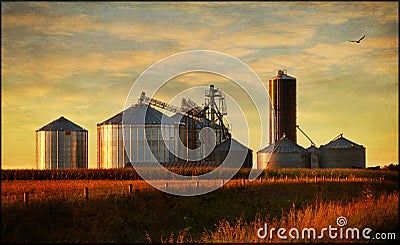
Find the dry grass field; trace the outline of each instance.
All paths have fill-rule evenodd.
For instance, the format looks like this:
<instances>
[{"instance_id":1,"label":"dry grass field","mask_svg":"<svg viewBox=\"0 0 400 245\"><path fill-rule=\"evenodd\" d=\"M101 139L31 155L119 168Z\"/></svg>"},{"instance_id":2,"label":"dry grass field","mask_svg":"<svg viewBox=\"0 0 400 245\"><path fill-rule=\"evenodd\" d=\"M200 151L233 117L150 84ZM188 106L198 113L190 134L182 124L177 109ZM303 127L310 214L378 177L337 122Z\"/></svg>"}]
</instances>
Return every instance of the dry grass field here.
<instances>
[{"instance_id":1,"label":"dry grass field","mask_svg":"<svg viewBox=\"0 0 400 245\"><path fill-rule=\"evenodd\" d=\"M334 225L338 216L345 216L348 220L348 226L369 227L375 232L392 232L398 230L398 171L340 170L321 171L281 170L262 173L262 178L252 182L244 181L240 176L226 183L224 187L208 194L192 197L185 197L170 195L155 189L142 180L131 179L115 180L117 175L112 175L111 179L44 180L5 180L3 175L1 189L2 205L1 242L191 242L281 242L276 236L272 239L258 239L256 231L266 223L271 227L300 227L314 225L316 230L329 224ZM287 241L313 242L315 240L291 239ZM178 179L175 183L170 182L170 187L180 188ZM195 180L182 183L184 185L195 185ZM315 242L325 241L332 242L337 240L321 240ZM14 176L22 174L7 172ZM35 176L40 176L42 172L37 172ZM86 198L85 187L89 191ZM105 173L92 173L107 176ZM200 186L207 183L200 181Z\"/></svg>"}]
</instances>

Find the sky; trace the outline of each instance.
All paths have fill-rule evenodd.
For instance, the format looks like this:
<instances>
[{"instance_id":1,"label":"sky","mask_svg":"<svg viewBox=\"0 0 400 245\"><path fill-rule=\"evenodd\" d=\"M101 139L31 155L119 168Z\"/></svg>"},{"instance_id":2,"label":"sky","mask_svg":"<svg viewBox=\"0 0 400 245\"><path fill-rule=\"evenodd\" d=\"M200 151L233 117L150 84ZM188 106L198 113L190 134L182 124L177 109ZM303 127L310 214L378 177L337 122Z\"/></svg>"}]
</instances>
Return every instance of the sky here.
<instances>
[{"instance_id":1,"label":"sky","mask_svg":"<svg viewBox=\"0 0 400 245\"><path fill-rule=\"evenodd\" d=\"M282 69L297 79L297 123L318 146L326 144L341 133L346 138L366 147L366 166L386 165L398 162L398 2L231 2L227 3L211 2L180 3L152 2L1 2L1 48L2 57L1 102L1 169L35 168L35 130L62 116L76 123L89 131L89 168L96 168L96 124L101 122L122 111L130 89L140 74L153 64L164 58L182 52L193 50L213 50L238 58L250 67L265 84ZM158 94L158 99L170 101L176 91L202 86L204 90L211 82L235 99L240 93L231 80L213 74L193 73L177 77L168 82ZM248 135L257 136L258 130L244 131L237 119L237 111L229 100L227 118L232 126L232 135L243 143ZM256 116L242 99L236 102L243 108L249 121ZM204 95L199 90L190 97L199 104L204 103ZM306 148L311 143L298 131L298 144ZM367 36L359 44L350 42L363 36ZM254 144L249 147L258 150Z\"/></svg>"}]
</instances>

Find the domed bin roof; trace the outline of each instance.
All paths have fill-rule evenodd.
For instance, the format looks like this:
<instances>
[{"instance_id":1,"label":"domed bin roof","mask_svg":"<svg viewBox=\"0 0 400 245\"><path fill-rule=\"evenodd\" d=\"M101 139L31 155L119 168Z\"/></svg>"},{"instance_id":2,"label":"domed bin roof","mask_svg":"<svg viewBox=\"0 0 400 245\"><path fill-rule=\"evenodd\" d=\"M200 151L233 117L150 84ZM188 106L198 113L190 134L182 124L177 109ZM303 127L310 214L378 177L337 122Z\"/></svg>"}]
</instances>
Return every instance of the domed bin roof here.
<instances>
[{"instance_id":1,"label":"domed bin roof","mask_svg":"<svg viewBox=\"0 0 400 245\"><path fill-rule=\"evenodd\" d=\"M355 143L345 138L341 134L328 143L328 144L320 146L319 155L320 160L319 163L319 167L322 168L365 168L365 147L361 145Z\"/></svg>"},{"instance_id":2,"label":"domed bin roof","mask_svg":"<svg viewBox=\"0 0 400 245\"><path fill-rule=\"evenodd\" d=\"M227 139L217 146L216 146L215 150L218 151L227 151L231 150L236 151L245 151L252 150L242 144L238 141L234 139Z\"/></svg>"},{"instance_id":3,"label":"domed bin roof","mask_svg":"<svg viewBox=\"0 0 400 245\"><path fill-rule=\"evenodd\" d=\"M342 134L340 134L340 135L331 141L327 144L325 145L323 145L319 148L334 149L360 149L364 148L363 146L355 143L345 138L344 138Z\"/></svg>"},{"instance_id":4,"label":"domed bin roof","mask_svg":"<svg viewBox=\"0 0 400 245\"><path fill-rule=\"evenodd\" d=\"M260 150L259 153L294 153L292 152L298 153L302 153L307 151L302 147L298 145L294 142L290 140L284 135L281 139L276 142L272 144L271 144L263 149Z\"/></svg>"},{"instance_id":5,"label":"domed bin roof","mask_svg":"<svg viewBox=\"0 0 400 245\"><path fill-rule=\"evenodd\" d=\"M239 163L241 167L246 168L251 168L253 165L252 150L247 147L236 140L232 138L231 139L227 139L221 143L217 146L215 148L213 152L216 161L222 163L226 158L229 152L230 156L230 160L228 160L228 165L225 166L228 167L237 167ZM242 160L243 158L243 162L238 162Z\"/></svg>"},{"instance_id":6,"label":"domed bin roof","mask_svg":"<svg viewBox=\"0 0 400 245\"><path fill-rule=\"evenodd\" d=\"M164 124L173 124L171 118L159 111L147 105L135 105L130 107L125 110L106 120L97 125L112 124L122 124L123 116L125 113L124 121L128 124L143 124L141 121L140 115L143 115L145 112L145 124L151 124L155 125Z\"/></svg>"},{"instance_id":7,"label":"domed bin roof","mask_svg":"<svg viewBox=\"0 0 400 245\"><path fill-rule=\"evenodd\" d=\"M38 130L35 131L87 131L87 130L81 127L62 116L61 117L44 126Z\"/></svg>"}]
</instances>

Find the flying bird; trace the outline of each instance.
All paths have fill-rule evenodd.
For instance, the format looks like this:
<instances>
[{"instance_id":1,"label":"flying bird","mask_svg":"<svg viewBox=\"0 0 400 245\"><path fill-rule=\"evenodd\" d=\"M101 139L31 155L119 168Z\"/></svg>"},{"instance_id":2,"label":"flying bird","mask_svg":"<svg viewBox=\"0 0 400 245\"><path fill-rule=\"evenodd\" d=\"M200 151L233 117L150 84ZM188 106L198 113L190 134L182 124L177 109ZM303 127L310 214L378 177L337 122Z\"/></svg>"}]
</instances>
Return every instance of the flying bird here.
<instances>
[{"instance_id":1,"label":"flying bird","mask_svg":"<svg viewBox=\"0 0 400 245\"><path fill-rule=\"evenodd\" d=\"M365 35L358 40L349 40L349 42L353 42L360 43L362 39L363 40L365 37Z\"/></svg>"}]
</instances>

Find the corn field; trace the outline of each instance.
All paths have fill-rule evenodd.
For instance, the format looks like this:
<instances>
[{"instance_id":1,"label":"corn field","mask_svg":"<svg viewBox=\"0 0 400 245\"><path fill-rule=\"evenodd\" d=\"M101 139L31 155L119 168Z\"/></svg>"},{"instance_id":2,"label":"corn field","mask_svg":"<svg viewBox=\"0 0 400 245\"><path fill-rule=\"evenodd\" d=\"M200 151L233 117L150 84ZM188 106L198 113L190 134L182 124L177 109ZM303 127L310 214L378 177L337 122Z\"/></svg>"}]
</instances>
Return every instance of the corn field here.
<instances>
[{"instance_id":1,"label":"corn field","mask_svg":"<svg viewBox=\"0 0 400 245\"><path fill-rule=\"evenodd\" d=\"M133 169L68 169L46 170L35 170L20 169L16 170L2 170L2 181L9 180L141 180L140 175ZM398 171L376 170L350 169L272 169L261 172L260 178L265 179L273 178L280 179L285 178L289 179L318 178L333 179L342 178L357 178L382 179L393 181L398 179ZM174 173L185 176L196 176L205 174L214 170L216 168L169 168L168 170ZM169 179L170 175L166 174L162 171L156 168L148 168L147 171L152 179ZM251 169L240 169L232 179L238 179L247 178ZM226 176L225 172L229 172L233 170L219 168L220 176Z\"/></svg>"}]
</instances>

